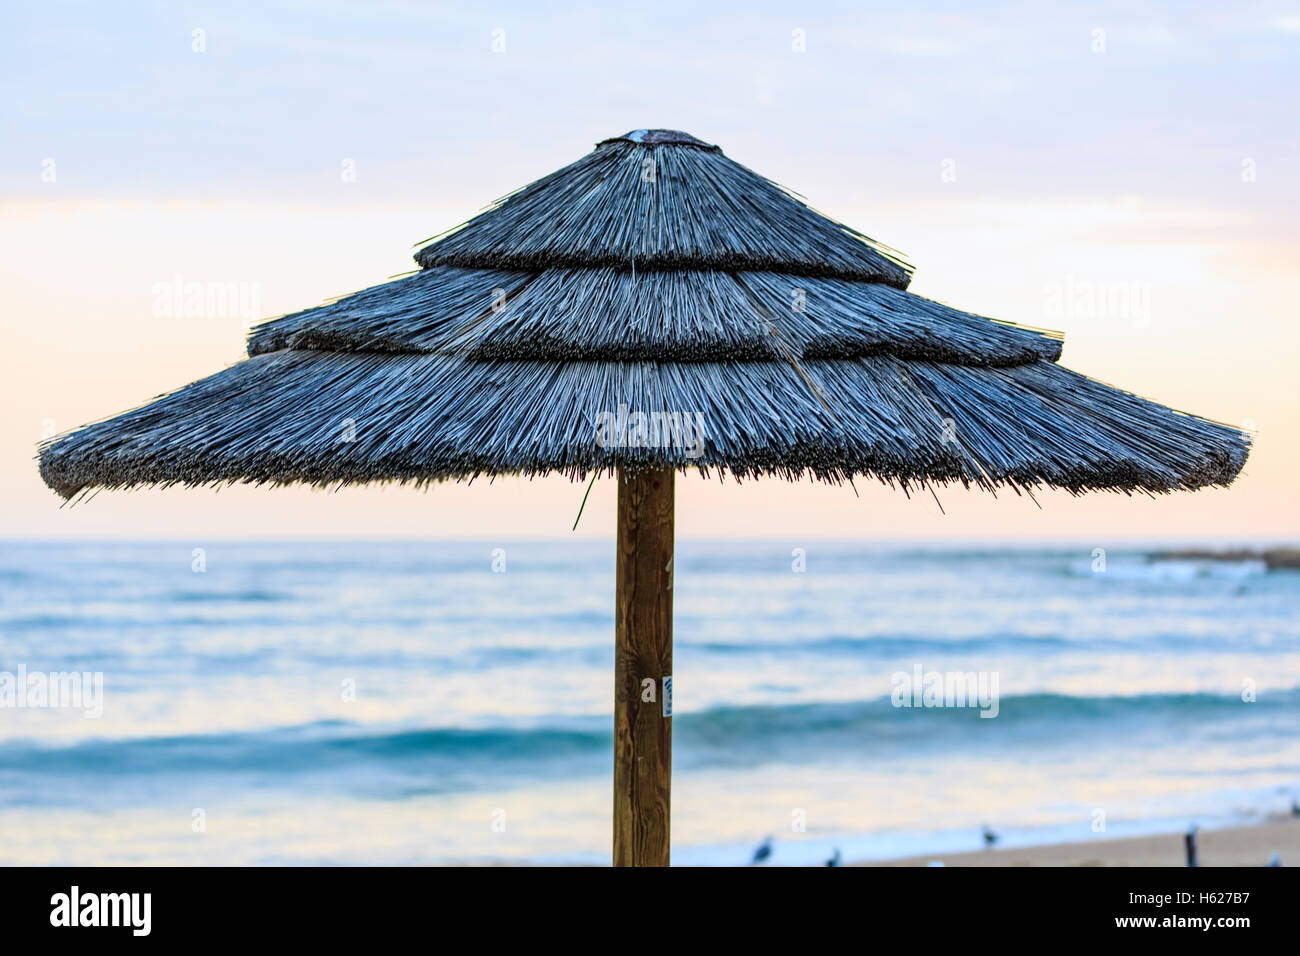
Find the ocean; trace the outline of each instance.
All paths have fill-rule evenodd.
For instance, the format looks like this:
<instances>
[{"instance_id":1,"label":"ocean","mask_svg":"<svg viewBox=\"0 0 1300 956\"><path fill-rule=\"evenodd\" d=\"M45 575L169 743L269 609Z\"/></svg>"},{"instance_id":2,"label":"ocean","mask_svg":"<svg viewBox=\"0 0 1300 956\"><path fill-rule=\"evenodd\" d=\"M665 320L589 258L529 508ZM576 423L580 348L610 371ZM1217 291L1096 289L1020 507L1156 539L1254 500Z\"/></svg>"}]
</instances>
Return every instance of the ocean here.
<instances>
[{"instance_id":1,"label":"ocean","mask_svg":"<svg viewBox=\"0 0 1300 956\"><path fill-rule=\"evenodd\" d=\"M607 863L611 845L613 543L568 540L515 542L0 543L0 864L237 864ZM1008 847L1239 824L1286 812L1300 789L1300 574L1251 563L1152 560L1152 548L902 547L847 542L679 542L675 567L673 863L743 865L766 835L774 838L770 865L817 864L838 850L846 861L979 849L985 825ZM903 691L918 675L973 674L991 699L929 698ZM32 675L78 674L85 682L57 708L32 690Z\"/></svg>"}]
</instances>

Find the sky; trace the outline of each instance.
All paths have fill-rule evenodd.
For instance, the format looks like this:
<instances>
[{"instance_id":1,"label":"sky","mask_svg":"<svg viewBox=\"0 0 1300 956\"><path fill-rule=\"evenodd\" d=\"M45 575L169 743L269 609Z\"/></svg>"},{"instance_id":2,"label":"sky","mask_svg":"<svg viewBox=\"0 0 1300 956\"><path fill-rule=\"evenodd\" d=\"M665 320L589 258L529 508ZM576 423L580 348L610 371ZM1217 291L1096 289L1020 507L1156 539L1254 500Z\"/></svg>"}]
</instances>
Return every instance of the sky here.
<instances>
[{"instance_id":1,"label":"sky","mask_svg":"<svg viewBox=\"0 0 1300 956\"><path fill-rule=\"evenodd\" d=\"M596 537L613 533L614 482L597 482L577 532L569 532L585 489L560 479L406 488L109 491L69 508L40 482L33 456L39 439L129 408L239 360L249 324L409 272L414 246L509 192L583 155L600 139L637 128L682 128L806 197L812 206L903 252L916 269L912 290L973 312L1065 332L1064 365L1147 397L1257 432L1255 450L1233 488L1152 498L1044 493L1030 499L950 489L911 498L882 487L678 479L678 537L845 537L888 540L1285 540L1299 537L1300 406L1296 382L1300 288L1300 3L928 4L923 11L877 4L666 3L651 4L225 3L8 3L0 53L0 536L21 538ZM169 290L198 283L215 301L187 310Z\"/></svg>"}]
</instances>

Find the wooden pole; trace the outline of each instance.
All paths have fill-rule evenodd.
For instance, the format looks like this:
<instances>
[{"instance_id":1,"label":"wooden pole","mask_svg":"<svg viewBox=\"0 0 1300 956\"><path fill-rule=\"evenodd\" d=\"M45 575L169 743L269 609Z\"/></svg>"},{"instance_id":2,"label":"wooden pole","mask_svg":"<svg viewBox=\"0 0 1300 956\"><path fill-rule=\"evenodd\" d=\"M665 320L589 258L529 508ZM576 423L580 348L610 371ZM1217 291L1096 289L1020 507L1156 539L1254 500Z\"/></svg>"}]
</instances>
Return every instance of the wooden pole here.
<instances>
[{"instance_id":1,"label":"wooden pole","mask_svg":"<svg viewBox=\"0 0 1300 956\"><path fill-rule=\"evenodd\" d=\"M671 749L672 599L674 532L674 472L669 469L631 474L619 472L616 581L613 861L614 866L665 866L669 865Z\"/></svg>"}]
</instances>

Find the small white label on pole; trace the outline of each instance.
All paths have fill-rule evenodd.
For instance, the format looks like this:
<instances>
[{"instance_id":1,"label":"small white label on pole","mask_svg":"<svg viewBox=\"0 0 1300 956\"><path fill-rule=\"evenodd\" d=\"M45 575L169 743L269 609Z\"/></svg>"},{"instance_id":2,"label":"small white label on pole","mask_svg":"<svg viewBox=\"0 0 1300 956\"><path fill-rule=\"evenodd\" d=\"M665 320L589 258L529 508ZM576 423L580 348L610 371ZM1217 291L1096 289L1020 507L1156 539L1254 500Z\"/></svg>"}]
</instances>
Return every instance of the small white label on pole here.
<instances>
[{"instance_id":1,"label":"small white label on pole","mask_svg":"<svg viewBox=\"0 0 1300 956\"><path fill-rule=\"evenodd\" d=\"M672 676L665 676L662 680L662 717L667 718L672 716Z\"/></svg>"}]
</instances>

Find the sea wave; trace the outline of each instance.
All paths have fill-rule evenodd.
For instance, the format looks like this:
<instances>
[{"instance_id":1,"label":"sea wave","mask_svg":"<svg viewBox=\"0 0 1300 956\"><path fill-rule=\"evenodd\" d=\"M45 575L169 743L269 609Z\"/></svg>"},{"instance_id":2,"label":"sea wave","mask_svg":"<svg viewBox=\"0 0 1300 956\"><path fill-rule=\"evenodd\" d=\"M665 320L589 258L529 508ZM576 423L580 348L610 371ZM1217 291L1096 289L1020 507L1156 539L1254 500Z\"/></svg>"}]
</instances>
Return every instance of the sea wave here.
<instances>
[{"instance_id":1,"label":"sea wave","mask_svg":"<svg viewBox=\"0 0 1300 956\"><path fill-rule=\"evenodd\" d=\"M525 765L554 774L566 763L570 772L606 771L612 736L608 717L560 717L483 727L372 727L334 720L260 731L120 739L87 739L63 747L16 739L0 744L0 775L31 773L103 776L178 774L249 774L278 777L316 771L337 772L367 764L453 774L458 779L516 773ZM978 707L896 707L889 698L855 701L718 707L674 716L675 745L680 762L687 767L730 766L743 761L821 759L834 752L934 751L965 744L977 736L990 746L1015 744L1024 730L1032 730L1036 745L1051 735L1073 738L1180 721L1190 729L1212 722L1218 727L1237 719L1289 722L1300 716L1300 689L1273 691L1249 705L1238 696L1197 693L1088 697L1046 694L1001 697L995 720L980 719Z\"/></svg>"}]
</instances>

